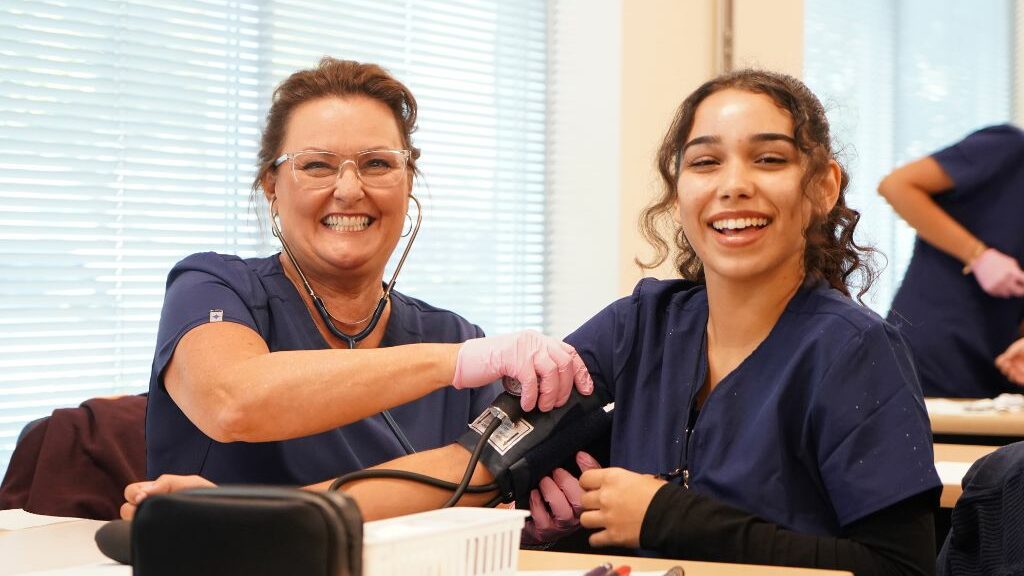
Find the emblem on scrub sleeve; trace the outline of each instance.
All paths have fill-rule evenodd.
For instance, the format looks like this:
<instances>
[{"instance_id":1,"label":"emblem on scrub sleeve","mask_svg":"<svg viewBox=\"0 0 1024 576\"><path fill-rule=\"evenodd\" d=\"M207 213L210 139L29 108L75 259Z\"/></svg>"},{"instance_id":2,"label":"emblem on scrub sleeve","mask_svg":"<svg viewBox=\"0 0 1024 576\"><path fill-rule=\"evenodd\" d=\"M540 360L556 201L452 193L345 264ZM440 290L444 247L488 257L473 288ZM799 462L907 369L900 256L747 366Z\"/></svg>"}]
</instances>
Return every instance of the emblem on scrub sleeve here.
<instances>
[{"instance_id":1,"label":"emblem on scrub sleeve","mask_svg":"<svg viewBox=\"0 0 1024 576\"><path fill-rule=\"evenodd\" d=\"M223 319L223 310L219 309L211 309L209 313L209 322L221 322Z\"/></svg>"}]
</instances>

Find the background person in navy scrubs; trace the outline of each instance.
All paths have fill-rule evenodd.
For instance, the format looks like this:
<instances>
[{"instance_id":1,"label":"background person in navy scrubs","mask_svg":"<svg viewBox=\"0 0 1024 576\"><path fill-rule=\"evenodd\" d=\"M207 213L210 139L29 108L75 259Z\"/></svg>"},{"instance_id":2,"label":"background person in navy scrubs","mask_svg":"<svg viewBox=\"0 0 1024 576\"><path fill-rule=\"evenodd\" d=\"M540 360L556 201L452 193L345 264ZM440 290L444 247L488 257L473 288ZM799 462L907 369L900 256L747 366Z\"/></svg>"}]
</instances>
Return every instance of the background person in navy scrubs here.
<instances>
[{"instance_id":1,"label":"background person in navy scrubs","mask_svg":"<svg viewBox=\"0 0 1024 576\"><path fill-rule=\"evenodd\" d=\"M243 258L211 253L191 255L174 267L169 276L152 373L147 421L148 475L201 475L215 482L303 485L396 458L407 452L379 413L388 408L415 451L451 444L499 392L493 381L506 373L524 382L523 407L547 410L566 401L574 381L590 385L584 367L569 345L531 332L483 339L480 329L459 316L393 291L379 323L354 351L326 325L350 334L365 329L382 295L383 272L406 223L419 150L411 142L418 107L409 90L376 65L325 58L317 68L294 73L277 88L262 139L254 194L262 191L269 203L275 229L291 251L265 258ZM334 320L319 316L301 279L303 274ZM324 187L312 187L303 170L320 170L331 167Z\"/></svg>"},{"instance_id":2,"label":"background person in navy scrubs","mask_svg":"<svg viewBox=\"0 0 1024 576\"><path fill-rule=\"evenodd\" d=\"M1004 392L1020 392L1018 385L1024 385L1024 346L1008 349L1020 337L1024 318L1024 275L1019 264L1024 260L1024 133L1013 125L997 125L974 132L956 144L898 168L882 180L877 189L918 234L913 256L887 318L900 329L914 351L925 396L960 397L992 397Z\"/></svg>"},{"instance_id":3,"label":"background person in navy scrubs","mask_svg":"<svg viewBox=\"0 0 1024 576\"><path fill-rule=\"evenodd\" d=\"M644 214L643 230L665 260L671 240L681 281L642 280L631 295L609 306L567 338L585 360L598 392L615 400L610 468L583 472L582 525L596 530L590 544L628 546L675 558L843 569L859 574L933 574L935 549L933 519L940 483L934 469L929 425L910 356L897 331L868 309L850 300L847 279L865 271L864 250L852 241L858 214L845 206L844 193L849 178L833 156L825 112L816 97L796 78L769 72L739 71L707 82L682 102L657 157L664 193ZM671 217L671 239L661 237L659 223Z\"/></svg>"}]
</instances>

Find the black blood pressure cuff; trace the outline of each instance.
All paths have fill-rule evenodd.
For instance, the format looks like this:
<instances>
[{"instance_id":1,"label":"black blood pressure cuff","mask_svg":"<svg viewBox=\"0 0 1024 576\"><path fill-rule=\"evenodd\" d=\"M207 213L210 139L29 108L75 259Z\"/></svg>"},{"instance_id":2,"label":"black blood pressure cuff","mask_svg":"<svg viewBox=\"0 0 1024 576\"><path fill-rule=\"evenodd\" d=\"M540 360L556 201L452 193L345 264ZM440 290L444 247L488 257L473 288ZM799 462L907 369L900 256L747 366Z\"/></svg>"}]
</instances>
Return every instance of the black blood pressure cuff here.
<instances>
[{"instance_id":1,"label":"black blood pressure cuff","mask_svg":"<svg viewBox=\"0 0 1024 576\"><path fill-rule=\"evenodd\" d=\"M506 393L501 394L488 409L469 425L469 429L457 442L472 453L488 425L496 418L507 420L490 436L479 460L491 473L498 484L504 502L516 501L517 506L524 508L528 505L530 491L542 478L579 451L611 432L612 414L605 406L607 401L596 392L586 397L574 390L566 404L548 412L533 411L523 414L519 406L519 398Z\"/></svg>"}]
</instances>

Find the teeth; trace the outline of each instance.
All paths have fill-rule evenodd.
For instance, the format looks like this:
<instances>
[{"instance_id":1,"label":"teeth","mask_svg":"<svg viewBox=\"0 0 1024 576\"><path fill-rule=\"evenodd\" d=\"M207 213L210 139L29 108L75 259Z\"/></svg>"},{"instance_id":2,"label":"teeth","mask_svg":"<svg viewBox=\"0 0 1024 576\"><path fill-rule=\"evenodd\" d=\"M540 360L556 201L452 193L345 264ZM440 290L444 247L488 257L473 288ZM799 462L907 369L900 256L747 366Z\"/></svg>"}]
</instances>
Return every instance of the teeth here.
<instances>
[{"instance_id":1,"label":"teeth","mask_svg":"<svg viewBox=\"0 0 1024 576\"><path fill-rule=\"evenodd\" d=\"M712 222L712 227L717 230L722 230L726 229L733 230L738 230L754 226L761 227L768 225L768 218L739 218L737 219L723 219Z\"/></svg>"},{"instance_id":2,"label":"teeth","mask_svg":"<svg viewBox=\"0 0 1024 576\"><path fill-rule=\"evenodd\" d=\"M368 227L370 219L368 216L329 216L324 219L323 223L332 229L338 231L360 231Z\"/></svg>"}]
</instances>

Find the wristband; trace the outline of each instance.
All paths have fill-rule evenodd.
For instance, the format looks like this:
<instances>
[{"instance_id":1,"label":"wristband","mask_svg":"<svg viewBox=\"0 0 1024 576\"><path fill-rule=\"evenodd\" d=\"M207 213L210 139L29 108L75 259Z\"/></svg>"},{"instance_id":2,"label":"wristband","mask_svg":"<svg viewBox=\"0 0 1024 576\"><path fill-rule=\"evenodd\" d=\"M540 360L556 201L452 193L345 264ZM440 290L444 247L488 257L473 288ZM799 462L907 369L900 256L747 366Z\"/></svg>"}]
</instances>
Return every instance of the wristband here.
<instances>
[{"instance_id":1,"label":"wristband","mask_svg":"<svg viewBox=\"0 0 1024 576\"><path fill-rule=\"evenodd\" d=\"M971 273L973 265L979 256L985 252L989 248L982 242L978 240L978 244L971 256L968 259L962 270L962 275L967 275Z\"/></svg>"}]
</instances>

